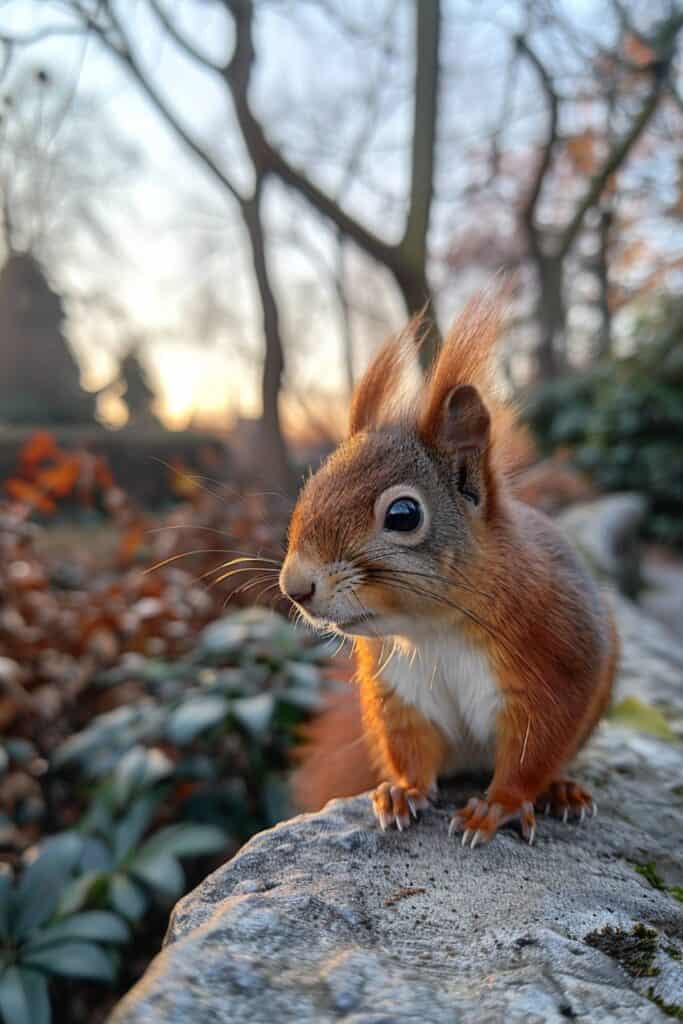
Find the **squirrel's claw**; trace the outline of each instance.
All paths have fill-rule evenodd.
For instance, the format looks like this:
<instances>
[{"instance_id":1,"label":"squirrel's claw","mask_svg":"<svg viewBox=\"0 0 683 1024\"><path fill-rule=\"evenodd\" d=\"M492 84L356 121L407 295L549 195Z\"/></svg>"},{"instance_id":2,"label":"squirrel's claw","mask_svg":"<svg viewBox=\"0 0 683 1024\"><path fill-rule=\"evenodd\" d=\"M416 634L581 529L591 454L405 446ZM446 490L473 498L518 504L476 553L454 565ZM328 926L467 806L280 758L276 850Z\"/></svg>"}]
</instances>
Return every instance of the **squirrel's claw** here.
<instances>
[{"instance_id":1,"label":"squirrel's claw","mask_svg":"<svg viewBox=\"0 0 683 1024\"><path fill-rule=\"evenodd\" d=\"M597 808L589 792L583 787L567 779L559 779L550 784L547 790L536 799L536 809L544 808L544 812L562 820L565 824L572 820L582 823L588 818L594 817L597 812Z\"/></svg>"},{"instance_id":2,"label":"squirrel's claw","mask_svg":"<svg viewBox=\"0 0 683 1024\"><path fill-rule=\"evenodd\" d=\"M397 784L393 785L388 782L384 782L377 787L372 796L373 810L382 832L393 823L400 833L409 826L412 818L417 819L419 811L429 806L426 795L415 788L410 788Z\"/></svg>"},{"instance_id":3,"label":"squirrel's claw","mask_svg":"<svg viewBox=\"0 0 683 1024\"><path fill-rule=\"evenodd\" d=\"M474 797L461 809L454 814L449 827L449 836L458 831L463 831L461 846L473 849L478 845L487 843L493 838L501 825L516 817L520 819L523 836L531 846L536 836L536 822L532 804L528 801L524 801L520 804L507 806L501 802L494 801L490 802L484 799Z\"/></svg>"}]
</instances>

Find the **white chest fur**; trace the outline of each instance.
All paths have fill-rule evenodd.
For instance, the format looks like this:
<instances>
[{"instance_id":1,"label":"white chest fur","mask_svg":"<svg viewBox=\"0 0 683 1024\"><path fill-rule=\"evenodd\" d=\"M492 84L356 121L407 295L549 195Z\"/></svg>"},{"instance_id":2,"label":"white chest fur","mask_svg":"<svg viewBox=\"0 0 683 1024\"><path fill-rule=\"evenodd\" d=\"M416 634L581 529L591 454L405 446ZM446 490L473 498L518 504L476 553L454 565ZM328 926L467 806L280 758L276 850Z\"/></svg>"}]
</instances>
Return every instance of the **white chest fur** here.
<instances>
[{"instance_id":1,"label":"white chest fur","mask_svg":"<svg viewBox=\"0 0 683 1024\"><path fill-rule=\"evenodd\" d=\"M443 770L448 772L486 770L493 767L496 719L501 705L501 695L485 653L456 633L446 636L421 638L417 643L400 639L380 675L405 702L413 706L429 720L437 725L450 741L452 748L448 763Z\"/></svg>"}]
</instances>

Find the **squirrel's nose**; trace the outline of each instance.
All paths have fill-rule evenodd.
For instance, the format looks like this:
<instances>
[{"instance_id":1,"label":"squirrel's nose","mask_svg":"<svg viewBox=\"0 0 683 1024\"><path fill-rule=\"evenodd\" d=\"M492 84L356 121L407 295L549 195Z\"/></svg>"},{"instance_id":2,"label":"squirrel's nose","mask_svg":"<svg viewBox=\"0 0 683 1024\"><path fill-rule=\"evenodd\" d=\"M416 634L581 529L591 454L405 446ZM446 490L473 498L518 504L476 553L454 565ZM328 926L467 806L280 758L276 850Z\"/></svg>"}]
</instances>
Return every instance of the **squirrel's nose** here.
<instances>
[{"instance_id":1,"label":"squirrel's nose","mask_svg":"<svg viewBox=\"0 0 683 1024\"><path fill-rule=\"evenodd\" d=\"M304 605L313 598L316 590L316 586L315 581L311 581L307 589L298 589L297 591L285 590L286 596L295 603L302 605Z\"/></svg>"},{"instance_id":2,"label":"squirrel's nose","mask_svg":"<svg viewBox=\"0 0 683 1024\"><path fill-rule=\"evenodd\" d=\"M300 558L296 556L287 559L280 574L280 586L283 594L293 602L304 607L310 604L316 593L316 578L313 566L308 565Z\"/></svg>"}]
</instances>

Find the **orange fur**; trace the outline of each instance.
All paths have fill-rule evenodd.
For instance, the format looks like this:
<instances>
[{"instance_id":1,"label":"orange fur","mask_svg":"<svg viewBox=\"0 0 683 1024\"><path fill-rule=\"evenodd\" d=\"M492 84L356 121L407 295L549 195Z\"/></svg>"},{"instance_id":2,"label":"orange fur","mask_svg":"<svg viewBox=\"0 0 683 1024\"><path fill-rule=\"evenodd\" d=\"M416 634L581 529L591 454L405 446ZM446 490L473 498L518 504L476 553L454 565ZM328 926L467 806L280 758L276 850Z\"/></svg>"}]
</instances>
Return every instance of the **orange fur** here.
<instances>
[{"instance_id":1,"label":"orange fur","mask_svg":"<svg viewBox=\"0 0 683 1024\"><path fill-rule=\"evenodd\" d=\"M494 296L478 295L467 304L450 329L428 380L418 426L421 435L433 441L445 397L453 387L465 384L475 386L491 414L490 456L498 471L506 471L528 458L529 448L528 434L516 422L515 408L501 400L496 380L495 363L495 351L503 322L507 289L503 288Z\"/></svg>"},{"instance_id":2,"label":"orange fur","mask_svg":"<svg viewBox=\"0 0 683 1024\"><path fill-rule=\"evenodd\" d=\"M419 314L410 320L404 329L397 337L391 338L382 346L374 357L357 386L353 394L349 419L349 435L377 428L382 422L387 413L388 402L394 396L406 362L411 352L416 353L421 344L421 338L424 332L423 316Z\"/></svg>"},{"instance_id":3,"label":"orange fur","mask_svg":"<svg viewBox=\"0 0 683 1024\"><path fill-rule=\"evenodd\" d=\"M363 729L358 690L349 686L328 696L323 710L302 732L302 742L297 752L301 766L292 777L292 790L295 803L300 810L308 811L319 810L329 799L351 796L371 788L378 780L376 768L372 763L370 751Z\"/></svg>"},{"instance_id":4,"label":"orange fur","mask_svg":"<svg viewBox=\"0 0 683 1024\"><path fill-rule=\"evenodd\" d=\"M389 778L398 783L412 788L425 795L435 787L438 773L443 763L446 751L446 741L437 728L415 709L404 702L385 685L378 673L380 655L375 642L362 640L357 643L358 668L361 685L360 701L363 723L378 778Z\"/></svg>"}]
</instances>

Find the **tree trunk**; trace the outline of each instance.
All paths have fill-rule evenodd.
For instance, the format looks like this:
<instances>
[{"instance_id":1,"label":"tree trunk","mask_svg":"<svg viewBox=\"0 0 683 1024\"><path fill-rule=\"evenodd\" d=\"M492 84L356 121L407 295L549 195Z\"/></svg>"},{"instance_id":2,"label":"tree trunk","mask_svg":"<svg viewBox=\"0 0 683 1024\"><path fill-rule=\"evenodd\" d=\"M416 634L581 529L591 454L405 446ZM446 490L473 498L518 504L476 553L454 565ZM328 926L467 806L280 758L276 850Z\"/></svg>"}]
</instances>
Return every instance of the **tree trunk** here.
<instances>
[{"instance_id":1,"label":"tree trunk","mask_svg":"<svg viewBox=\"0 0 683 1024\"><path fill-rule=\"evenodd\" d=\"M268 270L261 212L262 180L258 180L252 197L241 202L241 211L249 238L254 272L257 283L263 318L263 332L265 344L265 351L261 383L262 414L261 421L261 450L255 454L254 465L255 475L273 490L278 489L286 496L292 496L296 490L295 474L291 465L281 426L279 403L284 367L284 350L280 328L279 313Z\"/></svg>"},{"instance_id":2,"label":"tree trunk","mask_svg":"<svg viewBox=\"0 0 683 1024\"><path fill-rule=\"evenodd\" d=\"M393 274L402 296L407 313L411 317L421 313L424 314L426 330L422 344L419 351L419 361L423 369L428 369L440 347L441 341L441 336L435 316L433 305L433 294L426 275L426 269L423 265L419 270L409 272L404 269L394 268Z\"/></svg>"},{"instance_id":3,"label":"tree trunk","mask_svg":"<svg viewBox=\"0 0 683 1024\"><path fill-rule=\"evenodd\" d=\"M409 316L424 312L427 329L419 354L420 362L425 370L430 366L442 341L435 316L432 293L427 276L427 242L434 191L434 177L440 73L439 54L441 27L441 0L414 0L415 32L415 73L412 141L411 148L411 185L405 230L397 251L399 259L392 269Z\"/></svg>"},{"instance_id":4,"label":"tree trunk","mask_svg":"<svg viewBox=\"0 0 683 1024\"><path fill-rule=\"evenodd\" d=\"M351 320L351 313L347 298L346 281L345 238L342 231L336 230L336 271L334 283L341 323L342 341L342 354L347 396L350 398L353 392L355 383L353 326Z\"/></svg>"},{"instance_id":5,"label":"tree trunk","mask_svg":"<svg viewBox=\"0 0 683 1024\"><path fill-rule=\"evenodd\" d=\"M610 355L612 346L612 318L609 300L609 262L610 236L613 219L613 214L611 208L605 207L600 212L599 235L599 243L596 264L596 273L599 291L598 302L600 317L600 323L594 355L598 358L603 358Z\"/></svg>"},{"instance_id":6,"label":"tree trunk","mask_svg":"<svg viewBox=\"0 0 683 1024\"><path fill-rule=\"evenodd\" d=\"M540 336L536 354L536 381L544 381L552 379L560 373L565 361L564 345L566 322L566 312L563 293L562 262L551 257L544 256L537 264L539 291L536 313L536 318L540 331Z\"/></svg>"}]
</instances>

